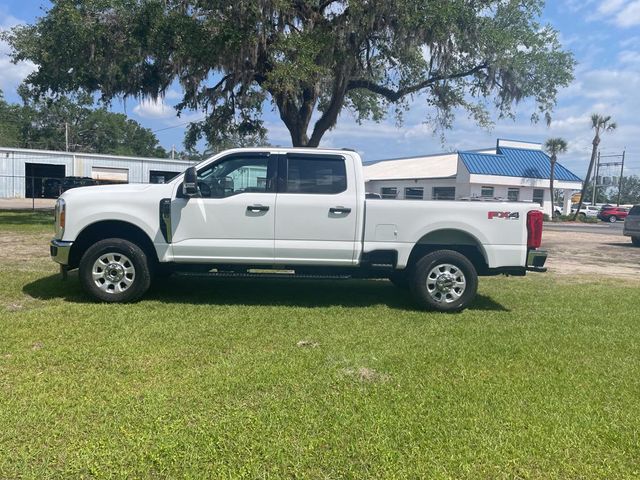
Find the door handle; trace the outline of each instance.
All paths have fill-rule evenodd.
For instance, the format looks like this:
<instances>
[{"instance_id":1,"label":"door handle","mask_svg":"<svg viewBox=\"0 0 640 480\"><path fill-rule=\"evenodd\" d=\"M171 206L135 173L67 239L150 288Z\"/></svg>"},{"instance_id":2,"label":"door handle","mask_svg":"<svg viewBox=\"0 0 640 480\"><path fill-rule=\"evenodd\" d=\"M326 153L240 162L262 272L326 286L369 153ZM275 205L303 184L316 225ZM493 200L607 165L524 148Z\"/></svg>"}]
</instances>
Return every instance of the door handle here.
<instances>
[{"instance_id":1,"label":"door handle","mask_svg":"<svg viewBox=\"0 0 640 480\"><path fill-rule=\"evenodd\" d=\"M252 213L265 212L269 210L269 206L257 205L251 205L247 206L247 211Z\"/></svg>"},{"instance_id":2,"label":"door handle","mask_svg":"<svg viewBox=\"0 0 640 480\"><path fill-rule=\"evenodd\" d=\"M329 213L334 214L341 214L339 215L345 214L345 215L351 212L351 208L343 207L339 206L337 207L333 207L329 209Z\"/></svg>"}]
</instances>

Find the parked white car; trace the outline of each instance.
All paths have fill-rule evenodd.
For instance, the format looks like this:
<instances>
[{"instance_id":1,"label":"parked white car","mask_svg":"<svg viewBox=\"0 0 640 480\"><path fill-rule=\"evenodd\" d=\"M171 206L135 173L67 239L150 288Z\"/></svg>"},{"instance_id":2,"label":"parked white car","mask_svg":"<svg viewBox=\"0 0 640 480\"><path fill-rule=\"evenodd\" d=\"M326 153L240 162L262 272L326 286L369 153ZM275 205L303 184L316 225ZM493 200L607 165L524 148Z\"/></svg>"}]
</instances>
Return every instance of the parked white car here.
<instances>
[{"instance_id":1,"label":"parked white car","mask_svg":"<svg viewBox=\"0 0 640 480\"><path fill-rule=\"evenodd\" d=\"M602 207L597 205L583 205L580 211L579 216L597 218L598 214ZM577 205L572 207L571 212L574 215L577 209Z\"/></svg>"},{"instance_id":2,"label":"parked white car","mask_svg":"<svg viewBox=\"0 0 640 480\"><path fill-rule=\"evenodd\" d=\"M339 150L260 148L229 150L190 168L169 183L153 185L116 185L74 189L63 194L56 204L56 235L51 244L51 255L64 271L79 268L79 278L85 290L98 299L109 302L125 302L140 298L147 290L154 274L198 268L212 275L259 275L269 271L290 271L291 275L372 278L390 278L397 284L409 287L420 306L442 311L458 311L468 306L476 295L478 275L512 274L523 275L528 271L543 271L547 253L539 249L542 235L542 212L533 204L366 199L361 159L356 152Z\"/></svg>"}]
</instances>

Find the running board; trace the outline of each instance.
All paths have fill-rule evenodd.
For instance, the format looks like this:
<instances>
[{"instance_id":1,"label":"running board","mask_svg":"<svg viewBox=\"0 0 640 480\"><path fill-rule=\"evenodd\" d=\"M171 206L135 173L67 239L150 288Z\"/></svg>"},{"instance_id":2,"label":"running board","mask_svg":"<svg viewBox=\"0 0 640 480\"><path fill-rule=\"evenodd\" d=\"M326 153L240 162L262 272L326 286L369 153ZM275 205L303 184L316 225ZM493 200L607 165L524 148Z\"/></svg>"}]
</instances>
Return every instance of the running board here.
<instances>
[{"instance_id":1,"label":"running board","mask_svg":"<svg viewBox=\"0 0 640 480\"><path fill-rule=\"evenodd\" d=\"M208 278L256 278L279 279L293 279L328 280L347 279L354 278L349 275L322 275L286 273L272 273L232 272L182 272L178 271L173 274L185 277Z\"/></svg>"}]
</instances>

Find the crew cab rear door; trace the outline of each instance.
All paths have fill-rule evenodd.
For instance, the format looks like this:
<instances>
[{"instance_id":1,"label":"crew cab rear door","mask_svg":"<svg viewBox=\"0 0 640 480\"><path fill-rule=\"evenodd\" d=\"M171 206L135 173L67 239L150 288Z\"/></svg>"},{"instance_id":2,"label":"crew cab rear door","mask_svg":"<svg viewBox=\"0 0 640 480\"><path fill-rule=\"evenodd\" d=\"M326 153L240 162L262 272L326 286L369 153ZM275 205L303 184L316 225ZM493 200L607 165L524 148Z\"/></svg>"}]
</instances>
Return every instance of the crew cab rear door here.
<instances>
[{"instance_id":1,"label":"crew cab rear door","mask_svg":"<svg viewBox=\"0 0 640 480\"><path fill-rule=\"evenodd\" d=\"M290 265L302 264L311 265L353 265L357 243L357 194L353 162L349 161L342 155L292 153L279 156L278 171L278 192L276 200L275 239L275 264Z\"/></svg>"}]
</instances>

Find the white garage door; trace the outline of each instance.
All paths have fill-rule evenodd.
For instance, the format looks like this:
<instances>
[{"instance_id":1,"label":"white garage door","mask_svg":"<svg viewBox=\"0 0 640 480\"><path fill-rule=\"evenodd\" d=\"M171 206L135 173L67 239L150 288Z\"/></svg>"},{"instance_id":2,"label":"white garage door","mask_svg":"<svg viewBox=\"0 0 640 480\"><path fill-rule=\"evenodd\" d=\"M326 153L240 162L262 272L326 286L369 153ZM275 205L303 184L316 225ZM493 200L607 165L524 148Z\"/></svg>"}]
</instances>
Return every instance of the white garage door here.
<instances>
[{"instance_id":1,"label":"white garage door","mask_svg":"<svg viewBox=\"0 0 640 480\"><path fill-rule=\"evenodd\" d=\"M128 183L128 169L124 168L98 167L92 167L91 177L96 180L106 181Z\"/></svg>"}]
</instances>

